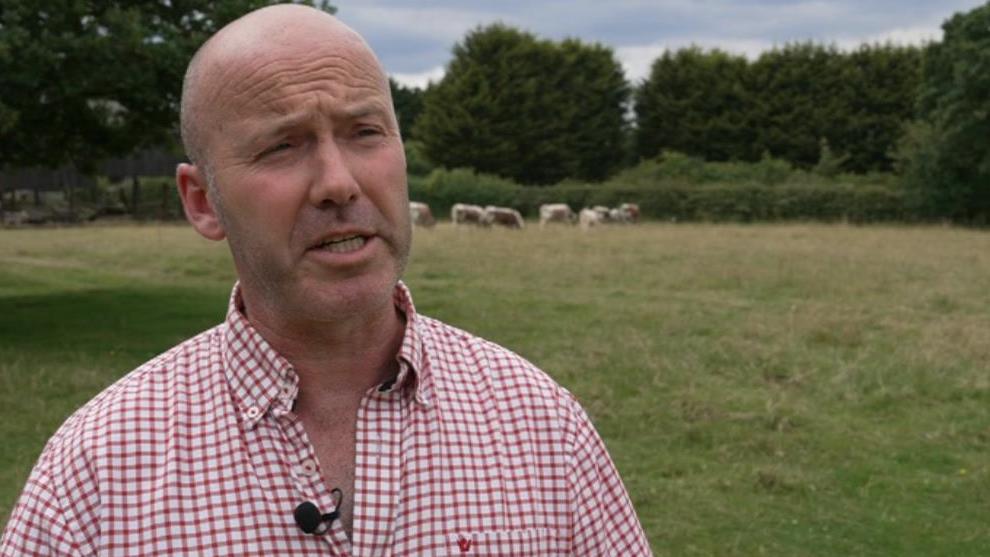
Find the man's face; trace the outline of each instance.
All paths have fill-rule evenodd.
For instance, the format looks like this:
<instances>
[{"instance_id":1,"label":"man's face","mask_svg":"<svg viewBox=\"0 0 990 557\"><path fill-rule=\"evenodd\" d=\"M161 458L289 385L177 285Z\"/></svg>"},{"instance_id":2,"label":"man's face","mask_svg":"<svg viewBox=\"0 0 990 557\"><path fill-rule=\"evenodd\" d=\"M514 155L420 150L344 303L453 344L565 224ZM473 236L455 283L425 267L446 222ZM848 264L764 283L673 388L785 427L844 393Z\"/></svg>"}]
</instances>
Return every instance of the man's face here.
<instances>
[{"instance_id":1,"label":"man's face","mask_svg":"<svg viewBox=\"0 0 990 557\"><path fill-rule=\"evenodd\" d=\"M283 319L325 320L364 310L371 304L387 304L408 257L411 234L404 154L386 83L370 53L355 45L322 48L312 44L293 48L281 43L254 56L244 57L216 76L221 81L211 98L213 105L205 140L213 180L211 197L218 212L234 258L249 312L253 303Z\"/></svg>"}]
</instances>

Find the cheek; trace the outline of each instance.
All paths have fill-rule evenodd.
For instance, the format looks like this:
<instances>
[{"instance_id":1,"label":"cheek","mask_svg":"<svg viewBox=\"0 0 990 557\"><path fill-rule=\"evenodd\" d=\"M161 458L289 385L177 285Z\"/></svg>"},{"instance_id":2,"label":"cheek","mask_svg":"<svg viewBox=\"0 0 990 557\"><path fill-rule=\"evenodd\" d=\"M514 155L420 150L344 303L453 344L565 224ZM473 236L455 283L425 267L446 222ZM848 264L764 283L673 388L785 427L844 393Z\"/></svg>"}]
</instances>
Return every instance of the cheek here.
<instances>
[{"instance_id":1,"label":"cheek","mask_svg":"<svg viewBox=\"0 0 990 557\"><path fill-rule=\"evenodd\" d=\"M266 239L272 240L283 237L290 232L295 214L300 202L299 188L293 187L298 177L281 174L276 176L269 172L262 175L254 175L230 176L225 185L224 205L230 218L236 221L235 227L243 236L255 238L252 243L264 243Z\"/></svg>"},{"instance_id":2,"label":"cheek","mask_svg":"<svg viewBox=\"0 0 990 557\"><path fill-rule=\"evenodd\" d=\"M401 148L397 155L393 153L384 154L373 162L369 162L363 166L364 183L366 193L391 221L398 223L408 220L408 200L407 181L403 155Z\"/></svg>"}]
</instances>

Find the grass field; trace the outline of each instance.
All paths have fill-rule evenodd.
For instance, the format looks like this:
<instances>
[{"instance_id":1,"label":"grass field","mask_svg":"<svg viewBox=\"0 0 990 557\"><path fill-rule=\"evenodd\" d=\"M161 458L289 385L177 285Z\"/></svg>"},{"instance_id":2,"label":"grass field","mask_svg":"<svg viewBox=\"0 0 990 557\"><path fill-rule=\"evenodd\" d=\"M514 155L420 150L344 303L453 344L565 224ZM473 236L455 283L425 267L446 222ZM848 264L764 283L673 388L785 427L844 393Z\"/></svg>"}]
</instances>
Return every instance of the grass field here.
<instances>
[{"instance_id":1,"label":"grass field","mask_svg":"<svg viewBox=\"0 0 990 557\"><path fill-rule=\"evenodd\" d=\"M886 228L814 225L645 225L581 232L575 229L504 231L438 229L417 232L408 277L419 310L506 345L542 367L581 399L610 447L657 555L821 556L856 555L977 556L990 552L990 233L946 228ZM141 361L222 319L233 273L225 247L200 240L187 226L152 226L0 232L0 522L4 521L45 439L73 409Z\"/></svg>"}]
</instances>

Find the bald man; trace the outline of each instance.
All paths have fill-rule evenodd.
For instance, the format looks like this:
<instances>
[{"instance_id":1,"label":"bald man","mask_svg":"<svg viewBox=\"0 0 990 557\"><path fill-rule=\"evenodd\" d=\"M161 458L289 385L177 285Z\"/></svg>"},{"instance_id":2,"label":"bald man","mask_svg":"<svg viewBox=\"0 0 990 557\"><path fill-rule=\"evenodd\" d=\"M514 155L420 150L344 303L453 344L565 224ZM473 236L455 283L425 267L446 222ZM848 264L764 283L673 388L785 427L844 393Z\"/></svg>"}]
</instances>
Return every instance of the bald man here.
<instances>
[{"instance_id":1,"label":"bald man","mask_svg":"<svg viewBox=\"0 0 990 557\"><path fill-rule=\"evenodd\" d=\"M411 241L404 153L385 73L362 38L331 15L308 7L281 5L257 10L228 25L203 45L189 65L183 87L181 127L190 164L178 165L176 181L188 220L203 237L229 243L237 275L225 321L135 369L70 417L46 446L12 515L3 538L1 555L648 555L650 550L624 487L598 435L573 397L530 363L503 348L417 313L402 281Z\"/></svg>"}]
</instances>

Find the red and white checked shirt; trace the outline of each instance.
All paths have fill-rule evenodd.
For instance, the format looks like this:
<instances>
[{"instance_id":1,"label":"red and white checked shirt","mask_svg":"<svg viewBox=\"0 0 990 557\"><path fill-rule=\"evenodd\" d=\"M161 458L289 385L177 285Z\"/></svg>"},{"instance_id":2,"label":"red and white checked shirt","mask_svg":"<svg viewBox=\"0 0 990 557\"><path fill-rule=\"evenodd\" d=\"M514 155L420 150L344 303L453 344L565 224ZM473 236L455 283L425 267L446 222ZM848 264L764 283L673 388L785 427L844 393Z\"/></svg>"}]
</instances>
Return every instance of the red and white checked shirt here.
<instances>
[{"instance_id":1,"label":"red and white checked shirt","mask_svg":"<svg viewBox=\"0 0 990 557\"><path fill-rule=\"evenodd\" d=\"M241 313L239 290L235 285L226 322L179 345L128 374L71 416L47 444L10 518L0 548L0 555L338 555L343 556L480 555L650 555L650 550L629 498L599 436L572 395L517 354L415 312L408 290L400 282L394 300L407 318L397 381L370 389L362 400L357 419L353 540L348 540L338 520L322 535L306 535L295 524L292 511L302 501L313 501L326 514L335 504L321 477L318 462L300 420L291 412L299 383L291 365L271 348Z\"/></svg>"}]
</instances>

